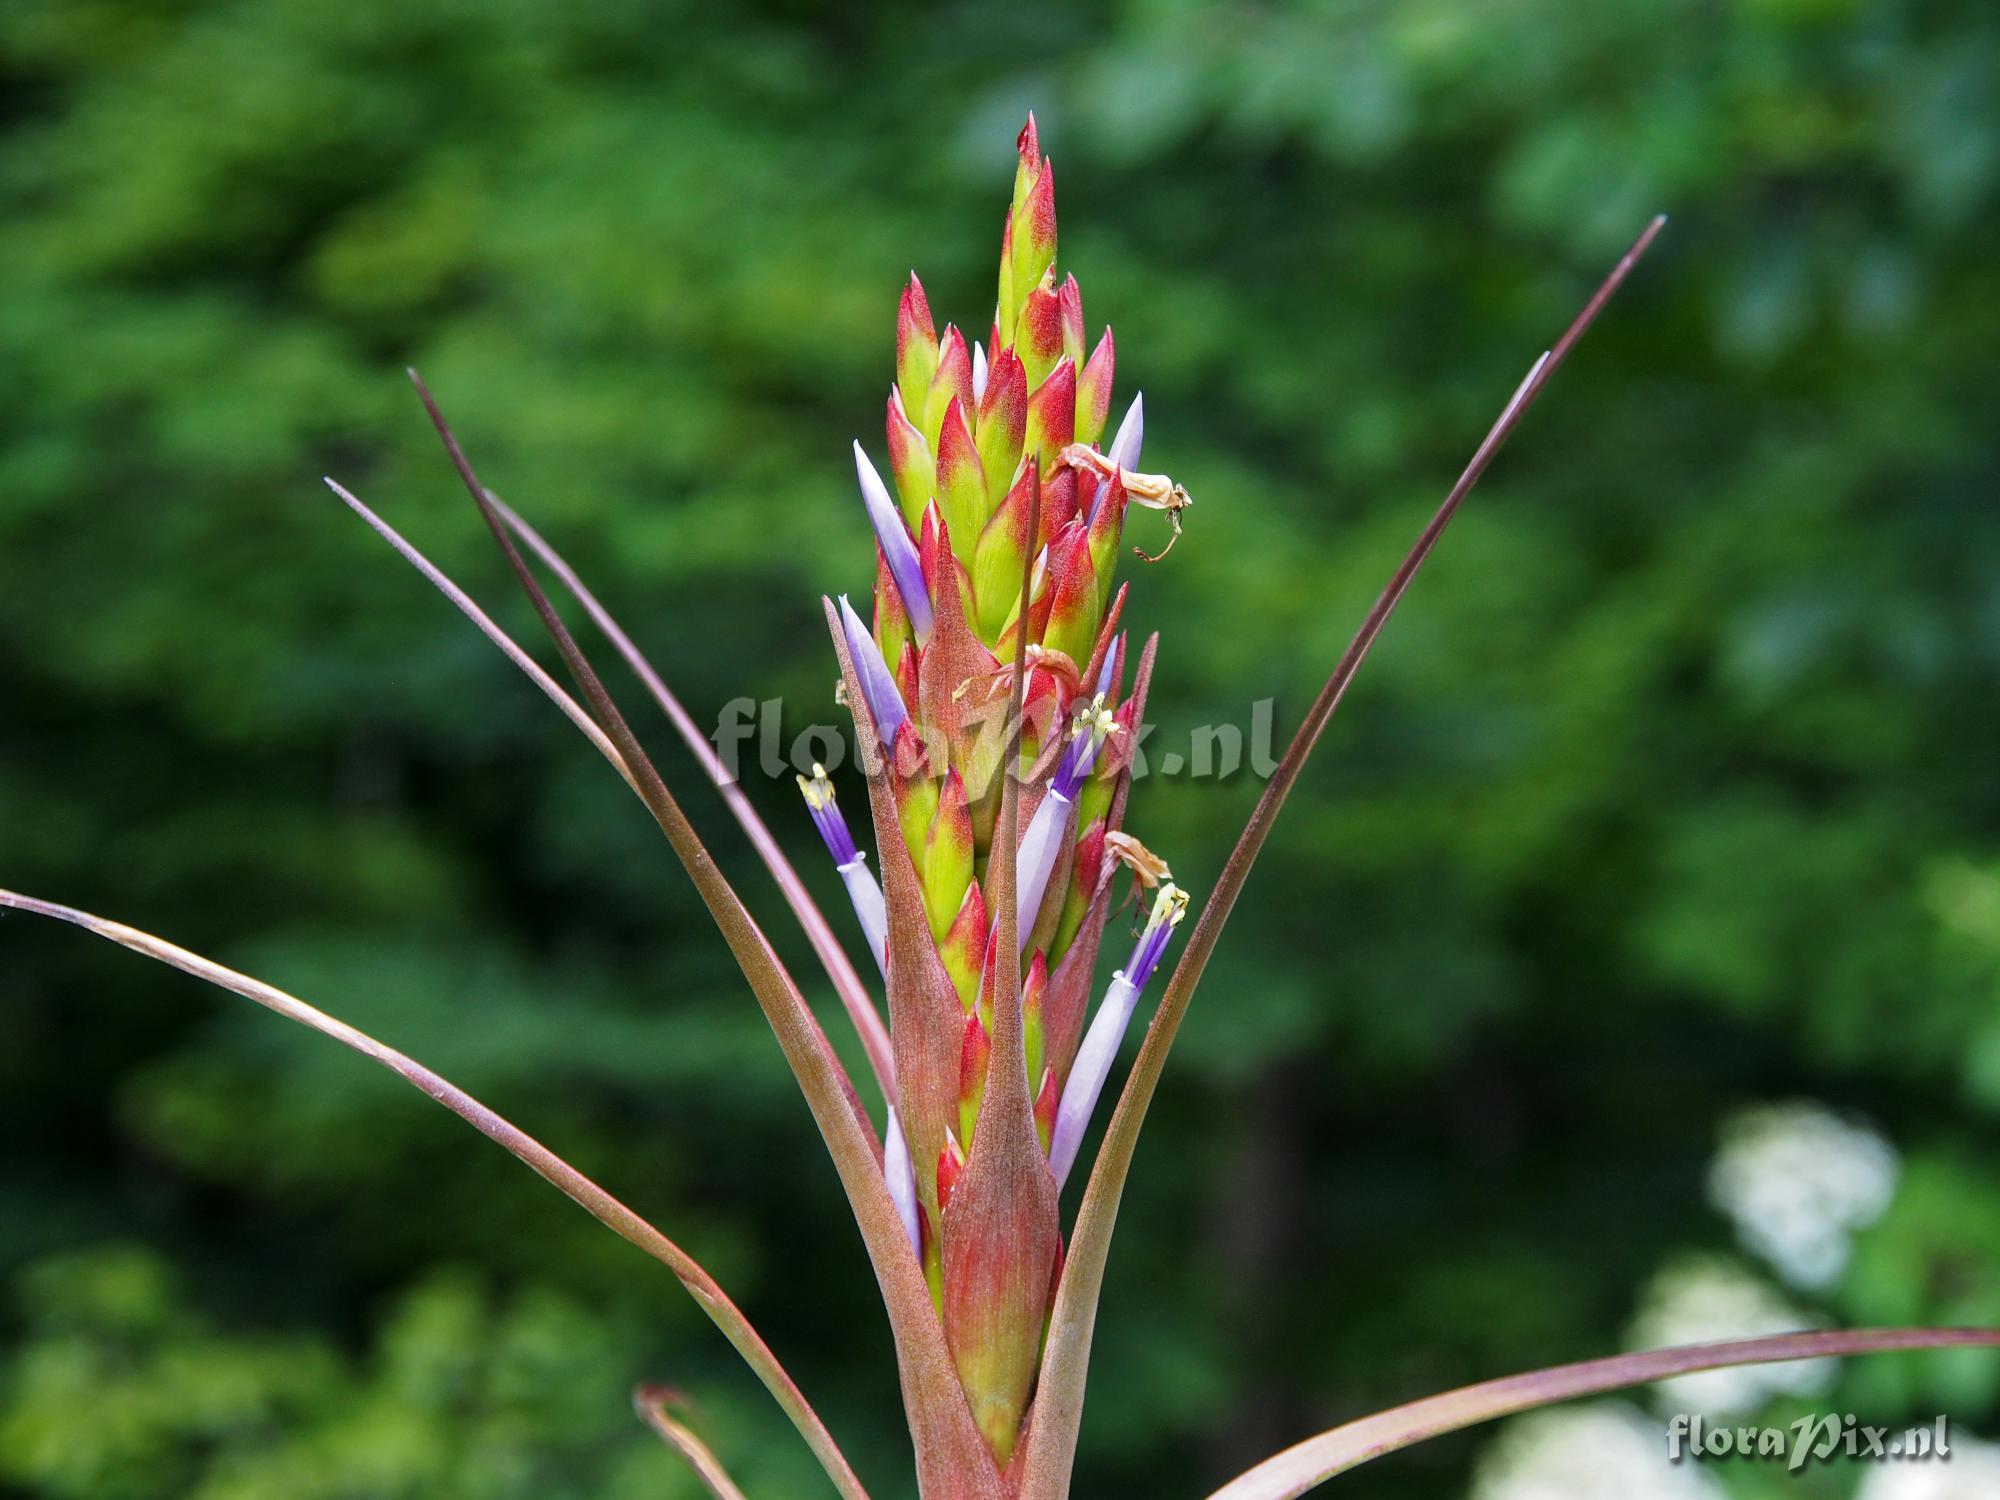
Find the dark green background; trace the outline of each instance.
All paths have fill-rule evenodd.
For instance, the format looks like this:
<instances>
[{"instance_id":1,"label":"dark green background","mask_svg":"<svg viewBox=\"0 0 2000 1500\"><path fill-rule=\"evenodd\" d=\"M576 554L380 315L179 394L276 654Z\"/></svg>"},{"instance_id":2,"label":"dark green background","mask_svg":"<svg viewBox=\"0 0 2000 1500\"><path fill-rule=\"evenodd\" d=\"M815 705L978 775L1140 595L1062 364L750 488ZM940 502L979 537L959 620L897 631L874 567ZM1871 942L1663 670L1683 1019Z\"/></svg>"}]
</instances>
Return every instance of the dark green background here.
<instances>
[{"instance_id":1,"label":"dark green background","mask_svg":"<svg viewBox=\"0 0 2000 1500\"><path fill-rule=\"evenodd\" d=\"M2000 16L1983 0L998 6L661 5L634 0L10 0L0 11L0 883L126 918L278 982L440 1067L658 1218L744 1302L883 1497L908 1487L886 1328L833 1175L755 1006L643 813L563 721L317 483L342 476L525 633L531 626L400 377L422 366L490 479L563 544L703 715L742 693L825 712L832 674L816 596L870 580L846 441L878 443L898 280L915 265L940 315L984 328L1013 133L1031 104L1057 162L1063 261L1119 336L1118 404L1146 389L1149 459L1193 490L1190 536L1134 585L1128 619L1164 633L1154 699L1163 744L1271 694L1286 733L1381 581L1528 363L1653 210L1675 222L1447 539L1329 734L1259 867L1184 1031L1126 1199L1097 1344L1078 1494L1196 1496L1268 1449L1345 1416L1464 1380L1616 1349L1642 1286L1672 1253L1731 1244L1702 1187L1718 1123L1742 1105L1803 1095L1866 1114L1905 1155L1904 1191L1816 1314L1835 1321L2000 1320L1999 516L1994 437L2000 338ZM653 1497L693 1491L624 1407L635 1378L681 1384L753 1497L822 1493L802 1446L673 1282L467 1129L360 1060L246 1005L68 931L0 920L0 1490L41 1497ZM1258 789L1243 777L1141 784L1132 826L1204 893ZM1905 1359L1850 1369L1831 1406L1992 1427L2000 1377L1991 1361ZM1347 1482L1370 1496L1456 1496L1482 1439L1454 1439ZM661 734L661 762L774 932L784 913L686 757ZM838 897L788 783L750 787L829 903Z\"/></svg>"}]
</instances>

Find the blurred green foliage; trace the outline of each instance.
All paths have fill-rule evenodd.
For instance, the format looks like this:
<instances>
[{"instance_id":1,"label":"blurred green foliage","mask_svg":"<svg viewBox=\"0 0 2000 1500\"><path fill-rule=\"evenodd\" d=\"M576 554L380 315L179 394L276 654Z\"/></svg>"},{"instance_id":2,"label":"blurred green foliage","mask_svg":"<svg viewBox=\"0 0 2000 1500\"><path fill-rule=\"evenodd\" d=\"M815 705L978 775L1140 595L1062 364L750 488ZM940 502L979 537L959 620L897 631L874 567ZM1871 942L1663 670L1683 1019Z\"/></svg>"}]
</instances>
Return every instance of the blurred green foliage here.
<instances>
[{"instance_id":1,"label":"blurred green foliage","mask_svg":"<svg viewBox=\"0 0 2000 1500\"><path fill-rule=\"evenodd\" d=\"M658 1218L746 1304L883 1497L908 1484L890 1354L871 1279L807 1116L708 922L636 807L548 707L317 485L336 472L524 630L526 621L399 375L420 364L492 482L557 538L701 714L742 693L824 714L832 680L816 595L870 580L844 443L877 438L898 278L914 263L941 315L983 327L1014 128L1031 104L1058 164L1063 255L1149 404L1147 456L1196 495L1188 539L1134 582L1128 620L1164 632L1153 698L1163 746L1273 694L1286 732L1395 559L1529 361L1652 210L1675 222L1451 534L1360 682L1281 824L1190 1018L1124 1209L1097 1347L1079 1494L1189 1494L1313 1427L1458 1381L1610 1350L1668 1254L1731 1243L1702 1186L1718 1124L1739 1106L1797 1095L1864 1112L1904 1155L1902 1191L1813 1312L1836 1320L2000 1320L1999 518L1992 396L2000 330L2000 13L1974 0L1561 0L709 7L628 0L9 0L0 30L0 882L130 919L286 986L425 1058ZM695 1492L624 1407L638 1378L685 1385L751 1494L819 1493L804 1449L671 1281L423 1099L306 1033L71 933L1 922L0 1490L41 1497L660 1496ZM1200 893L1257 791L1242 777L1141 784L1133 826ZM1834 1398L1888 1418L2000 1420L1992 1365L1902 1358L1849 1369ZM1409 1454L1363 1480L1379 1496L1458 1494L1479 1437ZM774 932L783 912L687 762L661 741L688 803ZM750 788L833 904L788 784Z\"/></svg>"}]
</instances>

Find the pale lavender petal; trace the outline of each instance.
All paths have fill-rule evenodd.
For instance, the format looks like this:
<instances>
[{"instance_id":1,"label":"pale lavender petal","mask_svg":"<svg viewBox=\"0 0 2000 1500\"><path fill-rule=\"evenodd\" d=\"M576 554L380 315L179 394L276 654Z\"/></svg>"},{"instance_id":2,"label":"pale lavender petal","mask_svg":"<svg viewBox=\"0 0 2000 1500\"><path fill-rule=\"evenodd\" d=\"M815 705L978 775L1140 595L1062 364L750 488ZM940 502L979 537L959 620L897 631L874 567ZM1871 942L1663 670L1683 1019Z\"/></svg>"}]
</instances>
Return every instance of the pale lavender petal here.
<instances>
[{"instance_id":1,"label":"pale lavender petal","mask_svg":"<svg viewBox=\"0 0 2000 1500\"><path fill-rule=\"evenodd\" d=\"M878 882L866 865L864 855L857 855L851 860L836 867L846 887L858 921L881 970L886 978L886 911L884 895Z\"/></svg>"},{"instance_id":2,"label":"pale lavender petal","mask_svg":"<svg viewBox=\"0 0 2000 1500\"><path fill-rule=\"evenodd\" d=\"M975 340L972 351L972 366L973 394L975 403L983 401L988 378L988 360L982 345Z\"/></svg>"},{"instance_id":3,"label":"pale lavender petal","mask_svg":"<svg viewBox=\"0 0 2000 1500\"><path fill-rule=\"evenodd\" d=\"M1076 1055L1062 1095L1051 1137L1050 1165L1058 1186L1062 1186L1075 1163L1084 1135L1134 1011L1140 991L1120 972L1114 975Z\"/></svg>"},{"instance_id":4,"label":"pale lavender petal","mask_svg":"<svg viewBox=\"0 0 2000 1500\"><path fill-rule=\"evenodd\" d=\"M909 717L899 689L867 627L852 608L847 596L841 595L839 602L849 653L880 737L885 746L893 745L896 732Z\"/></svg>"},{"instance_id":5,"label":"pale lavender petal","mask_svg":"<svg viewBox=\"0 0 2000 1500\"><path fill-rule=\"evenodd\" d=\"M1107 458L1119 468L1129 472L1137 469L1142 447L1144 426L1143 393L1136 393L1106 453ZM1108 491L1108 485L1100 484L1090 510L1094 519L1096 508Z\"/></svg>"},{"instance_id":6,"label":"pale lavender petal","mask_svg":"<svg viewBox=\"0 0 2000 1500\"><path fill-rule=\"evenodd\" d=\"M1125 643L1125 636L1121 633L1117 639L1113 641L1107 650L1097 679L1093 687L1094 696L1099 699L1107 699L1111 691L1114 672L1120 652Z\"/></svg>"},{"instance_id":7,"label":"pale lavender petal","mask_svg":"<svg viewBox=\"0 0 2000 1500\"><path fill-rule=\"evenodd\" d=\"M1122 469L1136 471L1140 460L1144 429L1143 393L1135 395L1106 453L1108 457Z\"/></svg>"},{"instance_id":8,"label":"pale lavender petal","mask_svg":"<svg viewBox=\"0 0 2000 1500\"><path fill-rule=\"evenodd\" d=\"M914 1173L906 1139L896 1110L893 1105L888 1108L885 1130L883 1169L887 1186L914 1252L921 1256L921 1240Z\"/></svg>"},{"instance_id":9,"label":"pale lavender petal","mask_svg":"<svg viewBox=\"0 0 2000 1500\"><path fill-rule=\"evenodd\" d=\"M1017 934L1021 950L1025 953L1030 945L1034 918L1041 905L1059 853L1068 834L1072 802L1052 787L1042 798L1021 837L1017 860Z\"/></svg>"},{"instance_id":10,"label":"pale lavender petal","mask_svg":"<svg viewBox=\"0 0 2000 1500\"><path fill-rule=\"evenodd\" d=\"M920 556L897 506L857 439L853 444L856 469L865 508L914 631L921 645L930 632L933 616L925 585Z\"/></svg>"},{"instance_id":11,"label":"pale lavender petal","mask_svg":"<svg viewBox=\"0 0 2000 1500\"><path fill-rule=\"evenodd\" d=\"M1134 1012L1141 991L1159 964L1171 933L1186 911L1187 895L1170 882L1162 886L1127 966L1115 973L1075 1057L1060 1100L1050 1142L1050 1165L1059 1187L1073 1167L1086 1130Z\"/></svg>"}]
</instances>

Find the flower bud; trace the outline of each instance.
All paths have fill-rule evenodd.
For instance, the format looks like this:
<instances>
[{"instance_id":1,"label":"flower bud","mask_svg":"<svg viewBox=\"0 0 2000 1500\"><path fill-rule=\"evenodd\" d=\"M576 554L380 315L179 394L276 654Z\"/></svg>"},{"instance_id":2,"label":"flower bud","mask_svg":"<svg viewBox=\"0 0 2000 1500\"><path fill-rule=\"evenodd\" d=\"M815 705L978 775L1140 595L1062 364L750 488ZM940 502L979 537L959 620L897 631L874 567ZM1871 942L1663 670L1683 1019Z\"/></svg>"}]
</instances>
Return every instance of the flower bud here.
<instances>
[{"instance_id":1,"label":"flower bud","mask_svg":"<svg viewBox=\"0 0 2000 1500\"><path fill-rule=\"evenodd\" d=\"M1057 294L1060 312L1061 351L1079 371L1083 367L1085 357L1084 344L1085 332L1080 288L1074 274L1066 276Z\"/></svg>"},{"instance_id":2,"label":"flower bud","mask_svg":"<svg viewBox=\"0 0 2000 1500\"><path fill-rule=\"evenodd\" d=\"M1028 398L1028 378L1017 352L1005 348L994 359L977 409L976 446L987 484L985 507L988 514L1001 503L1012 485L1023 449L1026 431Z\"/></svg>"},{"instance_id":3,"label":"flower bud","mask_svg":"<svg viewBox=\"0 0 2000 1500\"><path fill-rule=\"evenodd\" d=\"M1061 452L1073 440L1076 403L1075 367L1065 359L1059 362L1030 397L1024 450L1038 456L1045 476L1053 469Z\"/></svg>"},{"instance_id":4,"label":"flower bud","mask_svg":"<svg viewBox=\"0 0 2000 1500\"><path fill-rule=\"evenodd\" d=\"M937 811L926 834L921 875L925 906L934 940L942 939L958 914L974 870L973 830L964 781L955 767L946 774L938 794Z\"/></svg>"},{"instance_id":5,"label":"flower bud","mask_svg":"<svg viewBox=\"0 0 2000 1500\"><path fill-rule=\"evenodd\" d=\"M1097 345L1084 365L1078 382L1075 427L1075 441L1095 445L1104 433L1110 408L1115 361L1115 342L1111 328L1107 325Z\"/></svg>"},{"instance_id":6,"label":"flower bud","mask_svg":"<svg viewBox=\"0 0 2000 1500\"><path fill-rule=\"evenodd\" d=\"M987 484L981 461L965 415L966 407L953 398L942 421L937 444L937 503L960 561L969 559L987 519Z\"/></svg>"},{"instance_id":7,"label":"flower bud","mask_svg":"<svg viewBox=\"0 0 2000 1500\"><path fill-rule=\"evenodd\" d=\"M899 303L896 339L896 366L897 384L906 410L920 410L938 363L939 346L926 296L917 275L912 272Z\"/></svg>"},{"instance_id":8,"label":"flower bud","mask_svg":"<svg viewBox=\"0 0 2000 1500\"><path fill-rule=\"evenodd\" d=\"M890 462L903 515L913 531L919 530L924 512L930 503L935 489L934 457L922 433L907 414L908 408L900 392L893 387L887 405L886 432ZM916 410L921 412L921 395Z\"/></svg>"},{"instance_id":9,"label":"flower bud","mask_svg":"<svg viewBox=\"0 0 2000 1500\"><path fill-rule=\"evenodd\" d=\"M955 400L964 409L972 409L974 403L970 354L963 336L955 326L948 325L940 347L937 367L923 400L920 428L928 445L935 453L947 409Z\"/></svg>"},{"instance_id":10,"label":"flower bud","mask_svg":"<svg viewBox=\"0 0 2000 1500\"><path fill-rule=\"evenodd\" d=\"M1038 387L1064 356L1062 314L1057 290L1046 285L1037 285L1029 290L1016 325L1014 347L1025 369L1029 387Z\"/></svg>"}]
</instances>

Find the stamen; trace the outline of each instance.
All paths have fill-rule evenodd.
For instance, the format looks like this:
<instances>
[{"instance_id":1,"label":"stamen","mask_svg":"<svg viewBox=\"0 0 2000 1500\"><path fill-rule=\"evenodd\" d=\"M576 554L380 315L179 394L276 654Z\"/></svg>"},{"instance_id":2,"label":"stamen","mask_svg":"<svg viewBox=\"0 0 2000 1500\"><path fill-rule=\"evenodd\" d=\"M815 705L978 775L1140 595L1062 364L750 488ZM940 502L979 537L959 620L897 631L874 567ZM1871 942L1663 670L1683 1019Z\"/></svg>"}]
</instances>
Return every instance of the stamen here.
<instances>
[{"instance_id":1,"label":"stamen","mask_svg":"<svg viewBox=\"0 0 2000 1500\"><path fill-rule=\"evenodd\" d=\"M1023 953L1031 944L1034 919L1040 909L1064 841L1069 837L1074 802L1082 780L1089 772L1106 737L1121 728L1114 715L1105 709L1101 693L1078 713L1076 725L1048 789L1022 835L1017 858L1017 933Z\"/></svg>"}]
</instances>

